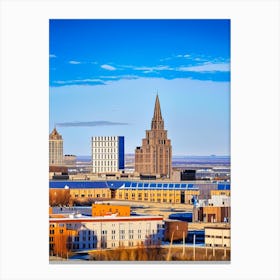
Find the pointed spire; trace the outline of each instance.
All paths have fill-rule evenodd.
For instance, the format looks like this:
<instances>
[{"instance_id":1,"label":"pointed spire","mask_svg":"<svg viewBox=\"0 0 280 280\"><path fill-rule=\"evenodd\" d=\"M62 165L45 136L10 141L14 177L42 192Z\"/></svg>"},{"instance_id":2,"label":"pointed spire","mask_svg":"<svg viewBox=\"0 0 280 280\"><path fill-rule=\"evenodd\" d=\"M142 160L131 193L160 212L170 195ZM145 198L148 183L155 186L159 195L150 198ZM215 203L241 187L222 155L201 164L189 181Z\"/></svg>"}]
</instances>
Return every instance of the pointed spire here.
<instances>
[{"instance_id":1,"label":"pointed spire","mask_svg":"<svg viewBox=\"0 0 280 280\"><path fill-rule=\"evenodd\" d=\"M153 121L162 121L162 118L160 104L158 95L157 93L155 104L154 112Z\"/></svg>"},{"instance_id":2,"label":"pointed spire","mask_svg":"<svg viewBox=\"0 0 280 280\"><path fill-rule=\"evenodd\" d=\"M164 129L164 123L161 112L160 104L158 95L157 93L155 104L154 110L154 114L152 120L152 126L151 124L152 129Z\"/></svg>"},{"instance_id":3,"label":"pointed spire","mask_svg":"<svg viewBox=\"0 0 280 280\"><path fill-rule=\"evenodd\" d=\"M58 132L56 129L56 127L54 127L53 131L50 133L49 138L49 139L54 140L58 140L62 139L62 137Z\"/></svg>"}]
</instances>

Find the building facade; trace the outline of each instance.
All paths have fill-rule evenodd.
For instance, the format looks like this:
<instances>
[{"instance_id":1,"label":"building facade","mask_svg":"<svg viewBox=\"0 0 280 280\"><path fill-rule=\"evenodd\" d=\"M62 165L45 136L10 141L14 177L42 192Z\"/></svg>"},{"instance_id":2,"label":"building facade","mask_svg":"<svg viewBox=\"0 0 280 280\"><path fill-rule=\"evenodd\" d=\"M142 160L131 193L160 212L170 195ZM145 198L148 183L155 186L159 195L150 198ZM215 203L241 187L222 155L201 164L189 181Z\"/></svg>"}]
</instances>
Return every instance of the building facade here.
<instances>
[{"instance_id":1,"label":"building facade","mask_svg":"<svg viewBox=\"0 0 280 280\"><path fill-rule=\"evenodd\" d=\"M102 216L111 215L113 214L117 216L130 216L130 206L124 205L117 205L99 204L92 204L92 216Z\"/></svg>"},{"instance_id":2,"label":"building facade","mask_svg":"<svg viewBox=\"0 0 280 280\"><path fill-rule=\"evenodd\" d=\"M58 190L70 191L71 199L77 199L81 200L92 199L100 200L113 199L131 201L139 201L147 202L168 203L193 204L192 199L200 195L200 184L191 184L175 182L161 182L125 181L115 180L117 181L68 181L50 181L49 184L50 195L52 195Z\"/></svg>"},{"instance_id":3,"label":"building facade","mask_svg":"<svg viewBox=\"0 0 280 280\"><path fill-rule=\"evenodd\" d=\"M56 245L60 248L66 248L70 251L97 249L105 249L123 247L135 247L141 245L159 245L163 238L163 218L160 216L142 216L120 217L106 216L108 217L87 217L70 215L69 217L57 218L49 218L50 240L50 253L57 251Z\"/></svg>"},{"instance_id":4,"label":"building facade","mask_svg":"<svg viewBox=\"0 0 280 280\"><path fill-rule=\"evenodd\" d=\"M231 246L230 227L228 226L224 226L226 227L205 227L205 246L214 247L223 247L230 248Z\"/></svg>"},{"instance_id":5,"label":"building facade","mask_svg":"<svg viewBox=\"0 0 280 280\"><path fill-rule=\"evenodd\" d=\"M192 204L191 200L193 196L199 196L199 190L195 189L177 189L173 188L173 189L168 188L164 189L164 187L158 188L154 187L146 188L131 187L131 188L122 187L117 189L115 194L115 198L119 200L126 200L137 201L150 202L165 203Z\"/></svg>"},{"instance_id":6,"label":"building facade","mask_svg":"<svg viewBox=\"0 0 280 280\"><path fill-rule=\"evenodd\" d=\"M118 172L124 169L124 136L97 136L92 138L92 173L110 173Z\"/></svg>"},{"instance_id":7,"label":"building facade","mask_svg":"<svg viewBox=\"0 0 280 280\"><path fill-rule=\"evenodd\" d=\"M61 135L57 132L56 128L55 127L51 133L50 132L49 139L49 163L50 167L52 165L60 166L64 164L63 158L64 160L63 153L63 140Z\"/></svg>"},{"instance_id":8,"label":"building facade","mask_svg":"<svg viewBox=\"0 0 280 280\"><path fill-rule=\"evenodd\" d=\"M65 155L64 156L64 164L65 166L74 168L76 167L77 157L75 155L71 155L67 154Z\"/></svg>"},{"instance_id":9,"label":"building facade","mask_svg":"<svg viewBox=\"0 0 280 280\"><path fill-rule=\"evenodd\" d=\"M155 104L154 113L151 124L151 130L146 130L146 138L142 139L142 146L136 148L135 153L135 171L141 174L154 175L170 178L171 177L172 163L172 151L171 140L167 138L167 130L164 129L164 121L162 117L159 99L157 94Z\"/></svg>"}]
</instances>

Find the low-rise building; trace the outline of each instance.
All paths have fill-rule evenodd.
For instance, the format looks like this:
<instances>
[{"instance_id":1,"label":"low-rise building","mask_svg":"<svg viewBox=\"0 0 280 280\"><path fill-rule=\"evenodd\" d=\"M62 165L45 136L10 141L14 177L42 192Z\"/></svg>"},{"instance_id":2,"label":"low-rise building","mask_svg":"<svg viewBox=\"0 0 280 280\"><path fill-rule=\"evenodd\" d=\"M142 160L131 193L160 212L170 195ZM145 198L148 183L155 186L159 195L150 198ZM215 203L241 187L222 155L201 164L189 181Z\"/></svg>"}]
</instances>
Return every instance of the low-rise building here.
<instances>
[{"instance_id":1,"label":"low-rise building","mask_svg":"<svg viewBox=\"0 0 280 280\"><path fill-rule=\"evenodd\" d=\"M197 211L197 215L194 216L198 218L198 221L211 223L230 222L231 208L227 206L205 206L203 207L199 207L194 210Z\"/></svg>"},{"instance_id":2,"label":"low-rise building","mask_svg":"<svg viewBox=\"0 0 280 280\"><path fill-rule=\"evenodd\" d=\"M64 240L67 244L66 248L70 251L117 248L118 247L133 247L141 245L159 245L163 238L163 218L159 216L135 216L121 217L115 216L93 217L87 217L80 215L70 215L66 218L49 218L50 236L50 249L53 253L57 251L55 246L62 247L62 244L56 245L60 241ZM57 231L60 233L57 243L53 235L55 235Z\"/></svg>"},{"instance_id":3,"label":"low-rise building","mask_svg":"<svg viewBox=\"0 0 280 280\"><path fill-rule=\"evenodd\" d=\"M200 192L198 188L194 187L193 184L170 183L142 182L124 182L122 186L117 189L115 193L115 198L119 200L143 201L147 202L168 203L175 203L192 204L192 200L193 196L198 196Z\"/></svg>"},{"instance_id":4,"label":"low-rise building","mask_svg":"<svg viewBox=\"0 0 280 280\"><path fill-rule=\"evenodd\" d=\"M75 155L66 154L65 156L64 154L64 165L68 167L75 168L76 168L77 158Z\"/></svg>"},{"instance_id":5,"label":"low-rise building","mask_svg":"<svg viewBox=\"0 0 280 280\"><path fill-rule=\"evenodd\" d=\"M231 247L231 240L230 227L228 226L223 226L225 227L218 226L220 227L205 227L205 246L216 247L227 247L227 248Z\"/></svg>"},{"instance_id":6,"label":"low-rise building","mask_svg":"<svg viewBox=\"0 0 280 280\"><path fill-rule=\"evenodd\" d=\"M211 197L214 196L230 196L230 190L211 190L210 193Z\"/></svg>"},{"instance_id":7,"label":"low-rise building","mask_svg":"<svg viewBox=\"0 0 280 280\"><path fill-rule=\"evenodd\" d=\"M187 238L188 230L188 223L184 221L171 219L167 219L166 221L165 219L165 224L164 229L165 227L164 236L164 240L167 241L180 241Z\"/></svg>"},{"instance_id":8,"label":"low-rise building","mask_svg":"<svg viewBox=\"0 0 280 280\"><path fill-rule=\"evenodd\" d=\"M117 205L99 204L93 204L92 207L92 216L102 216L115 214L118 216L130 216L130 206L126 205Z\"/></svg>"}]
</instances>

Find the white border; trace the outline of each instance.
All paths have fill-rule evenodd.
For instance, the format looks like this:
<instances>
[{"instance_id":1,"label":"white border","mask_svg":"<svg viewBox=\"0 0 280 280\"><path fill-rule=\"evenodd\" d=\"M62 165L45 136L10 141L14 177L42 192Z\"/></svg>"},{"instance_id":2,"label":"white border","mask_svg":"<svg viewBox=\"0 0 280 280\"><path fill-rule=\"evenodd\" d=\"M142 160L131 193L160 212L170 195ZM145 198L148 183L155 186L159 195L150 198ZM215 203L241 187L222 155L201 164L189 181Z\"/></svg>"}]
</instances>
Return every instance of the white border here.
<instances>
[{"instance_id":1,"label":"white border","mask_svg":"<svg viewBox=\"0 0 280 280\"><path fill-rule=\"evenodd\" d=\"M1 2L1 194L1 270L1 279L113 279L141 279L146 278L153 279L279 279L279 174L279 38L279 1L273 1L76 1L18 1L8 0ZM231 18L232 37L231 135L233 213L232 230L232 260L230 265L140 265L134 264L116 265L48 265L48 224L46 218L48 199L48 55L48 18Z\"/></svg>"}]
</instances>

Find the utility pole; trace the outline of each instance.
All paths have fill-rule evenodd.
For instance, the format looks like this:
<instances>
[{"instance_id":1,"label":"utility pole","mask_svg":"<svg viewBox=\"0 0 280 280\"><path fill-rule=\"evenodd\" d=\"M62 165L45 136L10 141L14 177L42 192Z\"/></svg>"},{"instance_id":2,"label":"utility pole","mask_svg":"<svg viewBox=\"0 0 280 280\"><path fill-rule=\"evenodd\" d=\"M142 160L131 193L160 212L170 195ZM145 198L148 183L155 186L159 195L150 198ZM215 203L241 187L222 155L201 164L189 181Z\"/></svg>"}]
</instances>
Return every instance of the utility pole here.
<instances>
[{"instance_id":1,"label":"utility pole","mask_svg":"<svg viewBox=\"0 0 280 280\"><path fill-rule=\"evenodd\" d=\"M194 233L193 240L193 259L195 262L195 256L196 258L195 253L195 244L196 240L196 236Z\"/></svg>"},{"instance_id":2,"label":"utility pole","mask_svg":"<svg viewBox=\"0 0 280 280\"><path fill-rule=\"evenodd\" d=\"M183 256L185 256L185 232L183 229Z\"/></svg>"}]
</instances>

